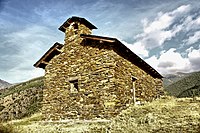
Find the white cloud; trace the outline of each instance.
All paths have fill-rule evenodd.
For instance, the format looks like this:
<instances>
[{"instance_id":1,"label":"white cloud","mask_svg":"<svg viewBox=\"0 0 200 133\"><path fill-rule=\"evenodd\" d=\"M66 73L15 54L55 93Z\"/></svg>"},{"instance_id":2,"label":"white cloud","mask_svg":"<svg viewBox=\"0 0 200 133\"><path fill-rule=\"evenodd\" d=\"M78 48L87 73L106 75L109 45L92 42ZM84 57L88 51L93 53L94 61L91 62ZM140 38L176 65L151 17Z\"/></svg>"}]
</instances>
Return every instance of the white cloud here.
<instances>
[{"instance_id":1,"label":"white cloud","mask_svg":"<svg viewBox=\"0 0 200 133\"><path fill-rule=\"evenodd\" d=\"M200 31L196 31L198 32L195 32L193 36L188 36L190 37L186 40L186 44L190 45L195 43L200 40Z\"/></svg>"},{"instance_id":2,"label":"white cloud","mask_svg":"<svg viewBox=\"0 0 200 133\"><path fill-rule=\"evenodd\" d=\"M198 17L195 19L194 20L192 15L189 15L185 20L183 23L184 27L185 30L188 31L199 28L200 24L200 17Z\"/></svg>"},{"instance_id":3,"label":"white cloud","mask_svg":"<svg viewBox=\"0 0 200 133\"><path fill-rule=\"evenodd\" d=\"M22 70L15 68L13 68L6 72L2 72L2 75L4 75L5 73L6 77L5 75L5 80L10 83L17 83L26 81L31 79L34 78L41 76L45 75L44 74L44 70L42 69L36 69L26 70Z\"/></svg>"},{"instance_id":4,"label":"white cloud","mask_svg":"<svg viewBox=\"0 0 200 133\"><path fill-rule=\"evenodd\" d=\"M188 58L191 64L191 68L196 71L199 70L200 70L200 49L196 50L197 49L194 49L190 50L190 51L188 55Z\"/></svg>"},{"instance_id":5,"label":"white cloud","mask_svg":"<svg viewBox=\"0 0 200 133\"><path fill-rule=\"evenodd\" d=\"M190 11L191 7L190 5L183 5L177 8L177 9L172 12L172 14L181 13L182 13Z\"/></svg>"},{"instance_id":6,"label":"white cloud","mask_svg":"<svg viewBox=\"0 0 200 133\"><path fill-rule=\"evenodd\" d=\"M189 11L191 10L191 6L189 5L183 5L173 11L164 13L160 12L154 20L152 21L145 19L142 20L143 28L143 33L136 35L135 40L136 38L136 42L132 44L130 44L123 42L126 46L132 50L133 52L142 57L147 57L150 55L149 53L151 49L162 46L166 40L170 40L174 37L176 37L176 34L181 32L185 33L189 33L191 35L185 40L182 41L188 44L192 44L195 43L200 40L200 31L195 31L199 28L200 24L200 17L193 15L189 15ZM177 46L173 46L175 47L168 50L164 50L160 52L160 57L158 57L154 55L149 58L145 59L145 61L158 71L164 75L179 72L190 72L200 70L200 47L199 49L195 49L191 47L183 53L178 53L180 52L176 51Z\"/></svg>"},{"instance_id":7,"label":"white cloud","mask_svg":"<svg viewBox=\"0 0 200 133\"><path fill-rule=\"evenodd\" d=\"M185 34L185 38L187 39L182 40L183 44L188 45L189 45L193 44L200 40L200 30L199 32L200 26L200 18L199 14L197 17L197 14L194 14L190 15L186 16L188 17L181 19L183 20L179 22L181 22L177 27L178 32L181 31L186 32L184 33L188 35L186 36ZM184 47L183 45L182 47Z\"/></svg>"},{"instance_id":8,"label":"white cloud","mask_svg":"<svg viewBox=\"0 0 200 133\"><path fill-rule=\"evenodd\" d=\"M146 62L155 69L160 72L158 69L159 60L158 59L155 55L147 59L145 59Z\"/></svg>"},{"instance_id":9,"label":"white cloud","mask_svg":"<svg viewBox=\"0 0 200 133\"><path fill-rule=\"evenodd\" d=\"M142 44L139 43L141 42L136 42L140 44L137 44L133 45L121 40L120 41L125 45L132 51L136 54L142 57L148 57L149 53Z\"/></svg>"},{"instance_id":10,"label":"white cloud","mask_svg":"<svg viewBox=\"0 0 200 133\"><path fill-rule=\"evenodd\" d=\"M188 16L188 20L190 20L187 27L189 30L189 28L193 28L199 26L200 24L200 17L194 18L196 19L191 18L194 16L190 15L192 16ZM189 27L190 26L192 27Z\"/></svg>"},{"instance_id":11,"label":"white cloud","mask_svg":"<svg viewBox=\"0 0 200 133\"><path fill-rule=\"evenodd\" d=\"M151 21L146 18L142 20L143 28L143 33L136 35L136 41L133 45L132 48L141 48L139 49L143 51L139 51L141 52L134 51L143 57L147 57L148 55L148 50L150 50L152 49L163 45L165 41L169 40L173 37L175 37L177 33L181 31L183 27L183 25L176 25L172 27L170 27L173 23L181 17L183 16L190 11L191 8L190 5L183 5L170 12L166 12L166 13L159 12L156 18L152 21Z\"/></svg>"},{"instance_id":12,"label":"white cloud","mask_svg":"<svg viewBox=\"0 0 200 133\"><path fill-rule=\"evenodd\" d=\"M190 49L189 47L189 52L188 57L191 58L200 58L200 49L196 50L195 48L194 50L192 46Z\"/></svg>"},{"instance_id":13,"label":"white cloud","mask_svg":"<svg viewBox=\"0 0 200 133\"><path fill-rule=\"evenodd\" d=\"M166 74L170 74L178 72L190 72L200 70L200 49L196 50L191 47L187 50L186 50L188 53L188 57L182 57L180 53L176 52L174 48L172 48L167 51L163 51L161 52L161 56L158 58L154 56L151 57L145 60L145 61L153 67L162 74L164 75Z\"/></svg>"},{"instance_id":14,"label":"white cloud","mask_svg":"<svg viewBox=\"0 0 200 133\"><path fill-rule=\"evenodd\" d=\"M176 18L176 17L180 17L178 16L183 14L180 13L188 13L186 12L190 11L190 5L183 5L171 12L164 13L164 14L161 12L159 12L157 18L152 22L148 22L148 20L147 19L143 20L142 19L144 29L144 33L148 34L149 33L153 33L151 32L163 30L167 28L173 23Z\"/></svg>"},{"instance_id":15,"label":"white cloud","mask_svg":"<svg viewBox=\"0 0 200 133\"><path fill-rule=\"evenodd\" d=\"M188 68L189 63L187 59L183 58L180 53L174 51L176 50L173 48L170 49L161 55L159 59L160 60L158 66L159 69L162 69L160 70L166 73L171 72L171 73L179 71L187 71L189 67ZM165 68L165 64L167 65Z\"/></svg>"},{"instance_id":16,"label":"white cloud","mask_svg":"<svg viewBox=\"0 0 200 133\"><path fill-rule=\"evenodd\" d=\"M195 20L195 24L200 25L200 17L199 17Z\"/></svg>"},{"instance_id":17,"label":"white cloud","mask_svg":"<svg viewBox=\"0 0 200 133\"><path fill-rule=\"evenodd\" d=\"M189 69L189 61L185 58L184 58L180 55L181 54L177 52L176 53L174 48L169 49L168 51L162 52L161 56L159 58L155 58L155 56L152 57L148 59L146 59L147 63L148 63L156 69L163 74L176 73L174 72L184 71L188 71Z\"/></svg>"},{"instance_id":18,"label":"white cloud","mask_svg":"<svg viewBox=\"0 0 200 133\"><path fill-rule=\"evenodd\" d=\"M163 14L164 13L159 13L157 18L152 22L148 22L148 20L146 19L144 24L143 27L144 33L148 34L153 32L156 31L164 29L168 27L173 21L173 16L171 16L167 13Z\"/></svg>"}]
</instances>

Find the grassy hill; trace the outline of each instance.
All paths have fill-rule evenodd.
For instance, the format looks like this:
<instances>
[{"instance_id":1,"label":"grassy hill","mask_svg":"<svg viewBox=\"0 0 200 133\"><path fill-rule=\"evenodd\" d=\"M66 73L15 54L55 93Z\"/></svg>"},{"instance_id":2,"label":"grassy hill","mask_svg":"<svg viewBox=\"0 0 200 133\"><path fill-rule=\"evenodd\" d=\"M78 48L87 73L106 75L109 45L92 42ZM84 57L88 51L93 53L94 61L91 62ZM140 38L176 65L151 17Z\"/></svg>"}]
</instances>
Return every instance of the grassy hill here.
<instances>
[{"instance_id":1,"label":"grassy hill","mask_svg":"<svg viewBox=\"0 0 200 133\"><path fill-rule=\"evenodd\" d=\"M32 114L39 111L41 107L41 102L43 98L43 91L42 91L44 86L43 77L38 77L40 78L33 79L29 81L18 84L6 89L0 90L0 121L3 121L15 119L19 119Z\"/></svg>"},{"instance_id":2,"label":"grassy hill","mask_svg":"<svg viewBox=\"0 0 200 133\"><path fill-rule=\"evenodd\" d=\"M174 74L170 74L164 75L163 83L164 87L168 87L167 86L176 82L184 78L185 77L190 75L194 73L186 73L178 72Z\"/></svg>"},{"instance_id":3,"label":"grassy hill","mask_svg":"<svg viewBox=\"0 0 200 133\"><path fill-rule=\"evenodd\" d=\"M165 89L169 94L170 95L178 97L189 97L200 96L200 72L195 72L193 73L188 76L187 76L180 80L166 87L165 88Z\"/></svg>"},{"instance_id":4,"label":"grassy hill","mask_svg":"<svg viewBox=\"0 0 200 133\"><path fill-rule=\"evenodd\" d=\"M11 84L5 81L0 79L0 90L5 88L11 86Z\"/></svg>"},{"instance_id":5,"label":"grassy hill","mask_svg":"<svg viewBox=\"0 0 200 133\"><path fill-rule=\"evenodd\" d=\"M39 87L44 86L43 77L37 77L39 78L35 78L31 80L17 84L5 89L1 90L0 91L0 98L2 98L14 93L19 93L21 91L25 91L23 90L29 89L33 87Z\"/></svg>"}]
</instances>

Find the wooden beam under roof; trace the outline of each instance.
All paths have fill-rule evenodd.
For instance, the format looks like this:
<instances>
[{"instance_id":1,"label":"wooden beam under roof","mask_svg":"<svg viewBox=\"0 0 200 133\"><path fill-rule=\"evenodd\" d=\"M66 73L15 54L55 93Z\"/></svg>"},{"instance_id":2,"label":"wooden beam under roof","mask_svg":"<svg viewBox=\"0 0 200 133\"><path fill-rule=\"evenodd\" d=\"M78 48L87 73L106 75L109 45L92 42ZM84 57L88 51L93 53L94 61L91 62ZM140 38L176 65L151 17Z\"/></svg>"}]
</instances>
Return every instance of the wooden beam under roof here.
<instances>
[{"instance_id":1,"label":"wooden beam under roof","mask_svg":"<svg viewBox=\"0 0 200 133\"><path fill-rule=\"evenodd\" d=\"M89 39L101 41L108 42L112 43L116 41L114 40L102 39L103 38L99 39L101 38L89 37L82 37L84 38L88 38Z\"/></svg>"},{"instance_id":2,"label":"wooden beam under roof","mask_svg":"<svg viewBox=\"0 0 200 133\"><path fill-rule=\"evenodd\" d=\"M49 63L50 62L42 61L40 62L43 64L48 65Z\"/></svg>"},{"instance_id":3,"label":"wooden beam under roof","mask_svg":"<svg viewBox=\"0 0 200 133\"><path fill-rule=\"evenodd\" d=\"M48 65L48 62L56 55L62 52L61 51L60 49L64 46L63 45L57 42L42 56L34 65L35 67L39 67L44 68L43 66L46 65L44 66ZM43 64L45 65L40 65Z\"/></svg>"},{"instance_id":4,"label":"wooden beam under roof","mask_svg":"<svg viewBox=\"0 0 200 133\"><path fill-rule=\"evenodd\" d=\"M107 42L112 43L116 42L116 39L113 38L101 37L93 35L89 35L81 34L80 36L83 38L95 40Z\"/></svg>"}]
</instances>

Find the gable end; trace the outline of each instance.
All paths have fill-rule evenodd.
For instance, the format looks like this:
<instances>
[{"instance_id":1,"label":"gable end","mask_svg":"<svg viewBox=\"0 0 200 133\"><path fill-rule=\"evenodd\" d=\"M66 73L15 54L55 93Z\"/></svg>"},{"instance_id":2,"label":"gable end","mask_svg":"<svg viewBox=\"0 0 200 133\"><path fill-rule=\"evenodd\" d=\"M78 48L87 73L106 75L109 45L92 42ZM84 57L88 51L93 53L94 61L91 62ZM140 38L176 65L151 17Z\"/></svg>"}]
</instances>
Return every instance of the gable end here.
<instances>
[{"instance_id":1,"label":"gable end","mask_svg":"<svg viewBox=\"0 0 200 133\"><path fill-rule=\"evenodd\" d=\"M133 64L137 66L143 70L147 73L151 75L152 77L161 79L162 78L164 77L160 74L153 68L138 56L123 44L117 39L116 38L102 37L103 36L89 35L81 34L81 37L88 40L100 41L101 43L101 41L106 42L113 47L115 52L124 58L128 60Z\"/></svg>"},{"instance_id":2,"label":"gable end","mask_svg":"<svg viewBox=\"0 0 200 133\"><path fill-rule=\"evenodd\" d=\"M60 49L64 46L63 45L57 42L42 56L34 65L32 66L37 67L45 69L46 65L48 65L49 61L56 55L60 54L61 53Z\"/></svg>"}]
</instances>

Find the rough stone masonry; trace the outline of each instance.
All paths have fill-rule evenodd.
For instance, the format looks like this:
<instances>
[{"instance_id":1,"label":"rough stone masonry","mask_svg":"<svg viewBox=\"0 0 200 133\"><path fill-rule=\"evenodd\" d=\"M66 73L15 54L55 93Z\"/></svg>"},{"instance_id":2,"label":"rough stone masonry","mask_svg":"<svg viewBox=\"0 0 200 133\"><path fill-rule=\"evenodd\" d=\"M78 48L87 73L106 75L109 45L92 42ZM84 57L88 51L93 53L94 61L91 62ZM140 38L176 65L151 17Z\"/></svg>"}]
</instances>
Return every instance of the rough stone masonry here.
<instances>
[{"instance_id":1,"label":"rough stone masonry","mask_svg":"<svg viewBox=\"0 0 200 133\"><path fill-rule=\"evenodd\" d=\"M60 28L61 31L65 32L65 42L62 48L56 50L60 53L50 57L52 51L41 58L35 65L38 68L40 63L45 63L45 88L43 91L43 105L42 112L46 120L55 120L78 119L110 118L115 116L128 107L136 101L151 101L163 94L162 80L162 76L120 42L117 39L105 37L91 35L91 30L94 29L93 25L83 18L76 17L72 17L65 22ZM45 61L48 57L48 61Z\"/></svg>"}]
</instances>

